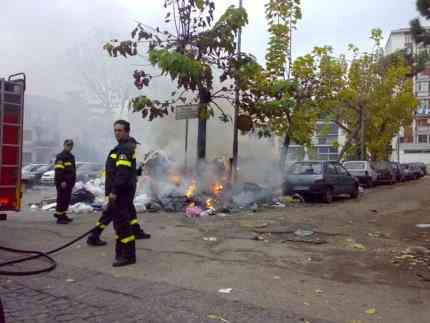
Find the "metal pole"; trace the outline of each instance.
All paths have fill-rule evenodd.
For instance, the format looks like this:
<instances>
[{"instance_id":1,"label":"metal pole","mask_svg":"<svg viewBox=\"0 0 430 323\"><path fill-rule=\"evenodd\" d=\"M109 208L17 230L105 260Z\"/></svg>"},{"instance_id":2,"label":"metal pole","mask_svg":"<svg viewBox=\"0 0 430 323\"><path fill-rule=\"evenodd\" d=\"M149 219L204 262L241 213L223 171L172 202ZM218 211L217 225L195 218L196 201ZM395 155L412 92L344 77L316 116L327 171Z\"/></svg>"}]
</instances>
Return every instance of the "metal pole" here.
<instances>
[{"instance_id":1,"label":"metal pole","mask_svg":"<svg viewBox=\"0 0 430 323\"><path fill-rule=\"evenodd\" d=\"M400 133L397 138L397 155L398 163L400 163Z\"/></svg>"},{"instance_id":2,"label":"metal pole","mask_svg":"<svg viewBox=\"0 0 430 323\"><path fill-rule=\"evenodd\" d=\"M360 117L361 137L360 142L361 140L360 156L361 160L365 160L365 141L364 143L365 136L364 132L365 132L364 122L364 118L363 107L361 107L360 110Z\"/></svg>"},{"instance_id":3,"label":"metal pole","mask_svg":"<svg viewBox=\"0 0 430 323\"><path fill-rule=\"evenodd\" d=\"M233 181L236 182L237 180L238 155L238 119L240 107L240 95L239 78L237 74L236 79L235 98L234 121L233 154L233 162L232 166L233 168L232 172L233 176ZM242 31L243 30L239 29L237 45L237 59L239 63L241 55L241 45ZM239 0L239 8L243 8L243 0ZM240 68L238 65L238 70Z\"/></svg>"},{"instance_id":4,"label":"metal pole","mask_svg":"<svg viewBox=\"0 0 430 323\"><path fill-rule=\"evenodd\" d=\"M188 142L189 124L189 119L186 119L185 136L185 172L187 172L188 168Z\"/></svg>"}]
</instances>

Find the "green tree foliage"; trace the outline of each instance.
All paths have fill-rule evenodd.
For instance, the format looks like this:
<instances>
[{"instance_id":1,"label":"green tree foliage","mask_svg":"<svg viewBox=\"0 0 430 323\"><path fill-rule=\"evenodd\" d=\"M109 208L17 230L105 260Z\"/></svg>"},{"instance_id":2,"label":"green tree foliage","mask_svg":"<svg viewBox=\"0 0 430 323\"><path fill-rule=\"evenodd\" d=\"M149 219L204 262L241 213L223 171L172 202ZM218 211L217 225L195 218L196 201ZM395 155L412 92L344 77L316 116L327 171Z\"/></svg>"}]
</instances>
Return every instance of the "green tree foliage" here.
<instances>
[{"instance_id":1,"label":"green tree foliage","mask_svg":"<svg viewBox=\"0 0 430 323\"><path fill-rule=\"evenodd\" d=\"M411 31L414 38L417 43L421 43L425 45L430 45L430 32L423 27L420 22L419 17L410 22ZM430 19L430 0L417 0L416 5L417 9L421 16L427 20Z\"/></svg>"},{"instance_id":2,"label":"green tree foliage","mask_svg":"<svg viewBox=\"0 0 430 323\"><path fill-rule=\"evenodd\" d=\"M268 137L274 135L284 137L283 150L281 154L281 168L284 164L290 142L302 144L310 144L318 114L315 108L315 102L312 97L318 85L316 80L317 76L314 70L315 58L312 54L299 58L293 63L291 59L291 32L301 17L300 0L287 1L281 0L270 0L266 5L266 18L268 22L270 38L266 55L266 67L259 66L250 56L246 63L242 62L241 73L241 107L244 113L248 114L253 120L255 132L261 137Z\"/></svg>"},{"instance_id":3,"label":"green tree foliage","mask_svg":"<svg viewBox=\"0 0 430 323\"><path fill-rule=\"evenodd\" d=\"M320 58L324 63L319 65L323 70L319 72L323 77L316 99L324 112L345 132L347 139L341 153L340 159L346 154L350 158L356 159L360 157L360 149L363 140L369 156L373 159L386 159L390 153L389 148L393 137L399 132L400 128L411 124L417 105L413 92L413 83L411 79L411 68L402 54L391 56L389 60L385 59L380 44L382 39L380 30L374 30L371 37L375 42L375 50L371 53L361 53L352 44L350 48L353 52L353 59L349 62L345 56L334 57L330 51L326 50L319 53ZM363 135L361 120L363 120Z\"/></svg>"},{"instance_id":4,"label":"green tree foliage","mask_svg":"<svg viewBox=\"0 0 430 323\"><path fill-rule=\"evenodd\" d=\"M143 117L152 120L169 114L177 103L202 103L207 104L207 109L203 109L200 117L205 119L214 115L214 109L219 109L222 114L221 118L224 122L229 120L223 110L216 104L215 99L231 94L234 86L224 87L218 90L214 89L215 72L221 71L221 84L234 74L230 72L238 65L235 56L235 38L239 29L247 24L248 18L245 10L232 6L228 8L218 21L214 20L215 1L203 0L165 0L164 7L167 11L164 22L173 26L175 33L171 33L158 27L152 28L140 22L131 33L132 39L124 41L112 41L105 44L104 49L108 51L110 55L115 57L121 55L125 57L141 55L146 55L151 65L159 70L162 74L156 75L145 69L136 70L133 75L136 87L140 89L151 86L151 80L155 77L166 76L177 83L178 91L171 93L171 97L162 101L144 95L135 98L129 103L134 112L141 112Z\"/></svg>"}]
</instances>

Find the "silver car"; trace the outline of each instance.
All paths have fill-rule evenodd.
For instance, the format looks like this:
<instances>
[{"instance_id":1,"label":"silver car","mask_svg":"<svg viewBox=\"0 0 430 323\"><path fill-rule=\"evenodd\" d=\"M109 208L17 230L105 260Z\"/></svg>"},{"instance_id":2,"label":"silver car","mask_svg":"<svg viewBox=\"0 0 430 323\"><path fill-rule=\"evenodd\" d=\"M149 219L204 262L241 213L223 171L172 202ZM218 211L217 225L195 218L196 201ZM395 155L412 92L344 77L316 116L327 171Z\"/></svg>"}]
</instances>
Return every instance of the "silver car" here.
<instances>
[{"instance_id":1,"label":"silver car","mask_svg":"<svg viewBox=\"0 0 430 323\"><path fill-rule=\"evenodd\" d=\"M376 171L372 166L370 162L366 161L348 161L343 163L343 165L353 177L357 178L360 183L368 187L372 187L376 183L378 179L378 175Z\"/></svg>"}]
</instances>

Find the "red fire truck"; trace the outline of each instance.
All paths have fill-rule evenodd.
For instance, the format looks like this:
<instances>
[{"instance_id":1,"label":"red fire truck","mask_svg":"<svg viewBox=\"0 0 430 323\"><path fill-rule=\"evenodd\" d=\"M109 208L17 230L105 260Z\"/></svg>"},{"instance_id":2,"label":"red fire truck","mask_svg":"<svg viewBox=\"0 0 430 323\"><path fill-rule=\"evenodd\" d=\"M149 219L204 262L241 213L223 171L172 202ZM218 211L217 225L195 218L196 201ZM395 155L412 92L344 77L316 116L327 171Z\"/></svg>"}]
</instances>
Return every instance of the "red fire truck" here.
<instances>
[{"instance_id":1,"label":"red fire truck","mask_svg":"<svg viewBox=\"0 0 430 323\"><path fill-rule=\"evenodd\" d=\"M21 206L21 174L22 160L24 97L26 83L25 74L20 73L10 76L8 79L0 78L0 213L6 211L19 211Z\"/></svg>"}]
</instances>

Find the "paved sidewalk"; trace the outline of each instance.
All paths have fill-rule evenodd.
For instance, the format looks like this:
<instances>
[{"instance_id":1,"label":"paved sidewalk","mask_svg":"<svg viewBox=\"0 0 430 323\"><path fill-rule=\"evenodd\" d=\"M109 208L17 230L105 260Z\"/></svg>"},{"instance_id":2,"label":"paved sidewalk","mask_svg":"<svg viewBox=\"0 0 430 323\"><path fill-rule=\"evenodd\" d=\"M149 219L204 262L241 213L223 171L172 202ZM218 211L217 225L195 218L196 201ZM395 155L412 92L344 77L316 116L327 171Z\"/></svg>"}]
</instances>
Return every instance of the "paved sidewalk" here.
<instances>
[{"instance_id":1,"label":"paved sidewalk","mask_svg":"<svg viewBox=\"0 0 430 323\"><path fill-rule=\"evenodd\" d=\"M114 322L126 323L131 322L172 323L185 322L189 323L214 322L248 323L269 322L298 323L302 322L323 323L328 321L310 319L295 315L287 310L266 309L242 303L233 299L228 300L216 295L177 287L164 283L157 283L122 277L114 277L110 275L92 271L86 271L73 267L60 265L58 269L48 274L28 277L0 277L0 295L5 309L6 323L93 322L107 323Z\"/></svg>"}]
</instances>

